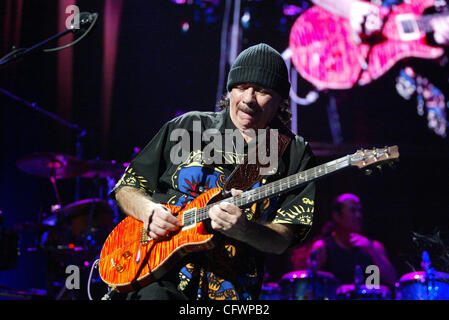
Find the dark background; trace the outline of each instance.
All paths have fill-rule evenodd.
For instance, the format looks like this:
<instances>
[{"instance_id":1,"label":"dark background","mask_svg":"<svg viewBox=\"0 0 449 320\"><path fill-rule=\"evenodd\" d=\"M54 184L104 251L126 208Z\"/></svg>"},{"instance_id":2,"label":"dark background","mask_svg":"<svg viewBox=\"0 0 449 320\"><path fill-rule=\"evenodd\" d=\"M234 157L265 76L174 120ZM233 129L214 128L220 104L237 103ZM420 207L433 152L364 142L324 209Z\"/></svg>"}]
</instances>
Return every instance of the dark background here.
<instances>
[{"instance_id":1,"label":"dark background","mask_svg":"<svg viewBox=\"0 0 449 320\"><path fill-rule=\"evenodd\" d=\"M101 109L102 42L103 38L102 22L104 1L77 1L82 11L98 12L100 18L93 32L74 47L73 60L74 75L72 108L66 118L93 133L82 140L85 159L115 160L122 163L130 160L135 147L143 147L162 125L177 113L193 110L213 111L215 107L220 51L220 36L224 2L218 2L209 13L198 5L177 5L170 1L125 1L121 19L109 135L103 138L101 129L105 124ZM294 248L300 253L319 232L327 218L331 199L340 193L349 192L359 195L363 203L367 235L379 240L385 245L389 257L400 275L420 269L419 260L422 248L412 240L412 232L430 235L440 230L444 242L447 237L448 216L449 140L438 136L427 127L427 120L416 113L416 102L403 100L395 91L394 80L398 70L397 66L380 79L366 86L336 93L344 143L337 148L332 143L326 108L328 93L322 93L316 103L298 107L298 133L311 142L320 164L356 151L356 147L382 147L386 145L398 145L401 156L398 167L367 176L356 168L318 181L314 225L305 246ZM15 163L19 158L34 152L53 152L75 155L76 132L15 100L0 93L1 141L0 208L3 213L4 226L13 229L27 222L35 222L56 202L50 180L32 176L18 169ZM58 113L56 65L57 53L34 54L0 71L1 87L26 100L34 102L47 111ZM27 248L38 246L38 235L30 231L21 231L20 254L15 268L0 272L0 286L28 291L34 288L45 290L64 281L64 267L79 258L70 256L62 260L43 251L28 252ZM282 15L282 5L288 1L243 1L242 9L251 9L251 25L242 32L241 49L264 41L282 53L288 46L289 30L296 17ZM57 33L57 1L28 0L24 3L20 47L27 47ZM268 273L274 282L283 274L299 266L301 262L291 265L290 258L295 250L290 250L287 254L270 260ZM448 72L446 67L439 67L432 61L410 62L428 72L431 79L441 84L447 91ZM75 201L75 179L58 180L63 205ZM81 199L99 196L98 187L89 179L81 179ZM449 268L441 259L442 253L435 248L431 256L438 270L449 272ZM311 86L302 80L297 93L304 95ZM181 22L190 20L190 29L186 34L181 31ZM7 54L10 49L1 41L0 56ZM5 4L0 3L0 17L7 15Z\"/></svg>"}]
</instances>

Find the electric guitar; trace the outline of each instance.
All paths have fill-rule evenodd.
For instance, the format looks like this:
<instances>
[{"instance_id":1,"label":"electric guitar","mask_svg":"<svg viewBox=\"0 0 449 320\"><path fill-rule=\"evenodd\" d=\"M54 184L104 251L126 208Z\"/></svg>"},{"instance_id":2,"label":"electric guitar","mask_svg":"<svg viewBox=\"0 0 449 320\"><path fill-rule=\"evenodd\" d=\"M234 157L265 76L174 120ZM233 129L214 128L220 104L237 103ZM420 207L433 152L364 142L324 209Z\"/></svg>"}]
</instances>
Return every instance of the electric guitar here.
<instances>
[{"instance_id":1,"label":"electric guitar","mask_svg":"<svg viewBox=\"0 0 449 320\"><path fill-rule=\"evenodd\" d=\"M228 198L223 198L221 188L213 188L203 193L182 208L170 205L165 205L180 220L182 228L168 237L156 240L152 240L144 229L141 221L129 216L122 220L109 235L104 244L101 253L99 263L99 272L102 279L108 286L119 292L128 292L151 283L162 276L177 262L189 253L211 249L214 245L213 240L214 235L207 232L204 221L209 218L208 212L211 206L221 201L227 201L239 207L245 207L268 198L293 190L310 182L344 169L353 166L367 170L374 165L380 166L385 163L397 160L399 156L398 147L392 146L379 149L359 150L357 152L267 184L244 192L240 195Z\"/></svg>"},{"instance_id":2,"label":"electric guitar","mask_svg":"<svg viewBox=\"0 0 449 320\"><path fill-rule=\"evenodd\" d=\"M424 10L434 5L434 0L415 0L410 3L405 3L395 6L390 10L384 7L378 7L380 17L384 22L380 34L364 40L359 44L354 42L349 21L318 6L311 7L298 17L291 30L289 40L289 47L292 52L292 60L295 67L301 76L320 90L327 89L350 89L356 84L365 85L378 78L384 74L400 60L409 57L432 59L440 57L444 52L443 48L430 46L425 43L426 33L432 31L430 20L438 16L447 16L447 13L423 15Z\"/></svg>"}]
</instances>

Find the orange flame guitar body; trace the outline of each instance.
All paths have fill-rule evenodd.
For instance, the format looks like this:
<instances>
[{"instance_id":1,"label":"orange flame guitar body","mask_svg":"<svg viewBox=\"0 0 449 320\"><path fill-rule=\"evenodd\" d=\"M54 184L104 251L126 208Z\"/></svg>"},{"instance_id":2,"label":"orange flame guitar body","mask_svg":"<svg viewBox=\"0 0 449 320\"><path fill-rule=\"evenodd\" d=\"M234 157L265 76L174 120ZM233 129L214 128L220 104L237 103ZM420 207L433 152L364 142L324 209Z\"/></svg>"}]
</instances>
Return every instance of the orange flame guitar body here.
<instances>
[{"instance_id":1,"label":"orange flame guitar body","mask_svg":"<svg viewBox=\"0 0 449 320\"><path fill-rule=\"evenodd\" d=\"M199 222L188 228L183 228L169 237L161 240L151 240L143 230L143 223L132 217L127 217L115 227L106 240L101 251L99 266L99 272L103 281L119 292L128 292L140 287L147 285L164 275L173 265L189 253L206 250L213 248L212 235L207 232L203 222ZM183 225L184 213L192 209L205 207L212 198L222 193L220 188L214 188L205 192L182 208L169 205L164 205L175 214Z\"/></svg>"}]
</instances>

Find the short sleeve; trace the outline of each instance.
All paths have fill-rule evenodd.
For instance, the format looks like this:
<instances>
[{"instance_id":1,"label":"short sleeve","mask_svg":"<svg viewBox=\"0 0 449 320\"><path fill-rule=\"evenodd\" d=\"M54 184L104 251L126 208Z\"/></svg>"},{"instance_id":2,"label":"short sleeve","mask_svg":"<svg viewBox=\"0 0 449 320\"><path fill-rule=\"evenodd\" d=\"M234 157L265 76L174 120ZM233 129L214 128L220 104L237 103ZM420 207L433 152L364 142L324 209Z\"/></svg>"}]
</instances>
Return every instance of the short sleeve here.
<instances>
[{"instance_id":1,"label":"short sleeve","mask_svg":"<svg viewBox=\"0 0 449 320\"><path fill-rule=\"evenodd\" d=\"M311 182L306 185L290 192L281 198L279 207L276 212L272 223L277 223L295 225L295 234L298 242L304 240L311 228L313 219L315 192L315 183ZM287 176L309 169L315 165L315 158L309 144L302 142L302 138L292 141L292 145L286 159L289 164L287 171Z\"/></svg>"}]
</instances>

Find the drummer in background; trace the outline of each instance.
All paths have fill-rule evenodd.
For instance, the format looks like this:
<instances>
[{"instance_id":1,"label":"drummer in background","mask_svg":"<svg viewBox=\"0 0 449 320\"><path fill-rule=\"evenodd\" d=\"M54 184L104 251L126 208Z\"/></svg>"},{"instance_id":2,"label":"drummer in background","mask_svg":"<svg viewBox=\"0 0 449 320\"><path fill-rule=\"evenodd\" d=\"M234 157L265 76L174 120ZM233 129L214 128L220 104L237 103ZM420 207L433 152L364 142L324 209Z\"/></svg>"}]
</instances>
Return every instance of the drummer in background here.
<instances>
[{"instance_id":1,"label":"drummer in background","mask_svg":"<svg viewBox=\"0 0 449 320\"><path fill-rule=\"evenodd\" d=\"M313 243L308 261L310 268L312 260L316 261L317 270L327 271L333 274L339 279L342 284L349 284L354 283L355 269L358 264L361 268L362 272L366 277L365 271L368 265L376 265L379 267L380 279L381 284L393 287L397 276L396 271L388 259L383 245L378 241L370 239L362 235L362 223L363 219L361 201L355 194L340 194L333 200L332 207L332 219L333 229L331 233L319 240Z\"/></svg>"}]
</instances>

